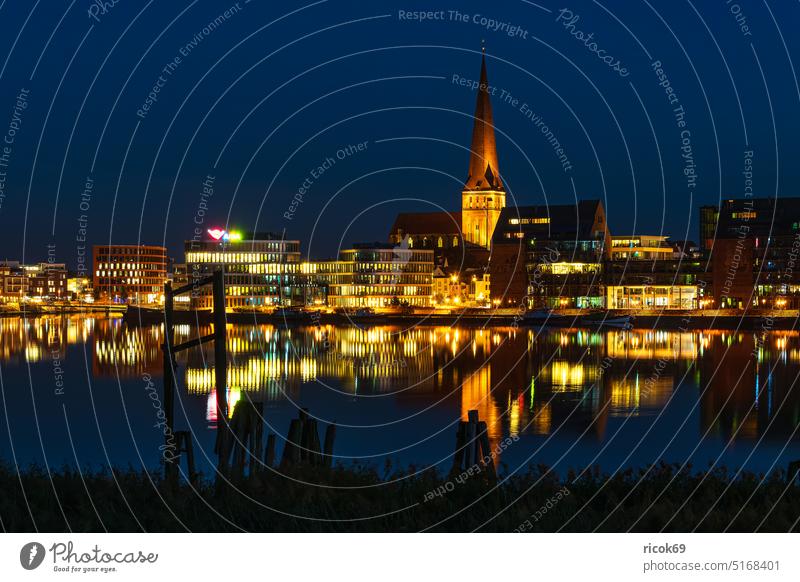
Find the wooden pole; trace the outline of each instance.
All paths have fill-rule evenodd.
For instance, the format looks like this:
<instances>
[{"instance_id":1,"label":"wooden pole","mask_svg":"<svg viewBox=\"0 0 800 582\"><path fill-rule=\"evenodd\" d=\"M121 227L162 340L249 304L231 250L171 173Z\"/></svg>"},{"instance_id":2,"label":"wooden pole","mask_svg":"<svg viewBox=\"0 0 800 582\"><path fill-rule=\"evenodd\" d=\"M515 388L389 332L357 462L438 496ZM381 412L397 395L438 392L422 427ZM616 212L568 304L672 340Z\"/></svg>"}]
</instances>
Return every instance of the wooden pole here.
<instances>
[{"instance_id":1,"label":"wooden pole","mask_svg":"<svg viewBox=\"0 0 800 582\"><path fill-rule=\"evenodd\" d=\"M193 448L193 444L191 434L189 431L186 431L184 435L186 445L187 463L187 469L189 477L190 483L194 484L196 482L197 476L194 459Z\"/></svg>"},{"instance_id":2,"label":"wooden pole","mask_svg":"<svg viewBox=\"0 0 800 582\"><path fill-rule=\"evenodd\" d=\"M274 434L269 434L267 438L267 442L264 457L264 463L266 467L272 467L274 463L275 455L275 446L276 438Z\"/></svg>"},{"instance_id":3,"label":"wooden pole","mask_svg":"<svg viewBox=\"0 0 800 582\"><path fill-rule=\"evenodd\" d=\"M466 467L471 467L475 464L477 459L476 450L477 449L476 444L478 416L478 410L470 410L468 413L468 421L466 429Z\"/></svg>"},{"instance_id":4,"label":"wooden pole","mask_svg":"<svg viewBox=\"0 0 800 582\"><path fill-rule=\"evenodd\" d=\"M163 365L164 387L163 399L166 425L164 431L164 441L165 479L169 482L174 484L177 473L177 459L178 451L176 446L168 453L171 445L176 445L174 430L174 400L175 384L172 352L173 338L173 296L171 282L166 282L164 287L165 293L165 340L162 346L163 356Z\"/></svg>"},{"instance_id":5,"label":"wooden pole","mask_svg":"<svg viewBox=\"0 0 800 582\"><path fill-rule=\"evenodd\" d=\"M318 466L322 464L319 435L318 431L317 422L314 418L308 421L309 427L309 440L308 444L309 454L309 459L312 465Z\"/></svg>"},{"instance_id":6,"label":"wooden pole","mask_svg":"<svg viewBox=\"0 0 800 582\"><path fill-rule=\"evenodd\" d=\"M467 423L464 421L459 421L457 429L456 442L451 473L455 474L461 472L465 455L466 427Z\"/></svg>"},{"instance_id":7,"label":"wooden pole","mask_svg":"<svg viewBox=\"0 0 800 582\"><path fill-rule=\"evenodd\" d=\"M254 424L253 445L251 452L249 470L251 477L257 469L256 461L261 458L263 434L263 403L259 402L260 403L254 403L254 416L251 422Z\"/></svg>"},{"instance_id":8,"label":"wooden pole","mask_svg":"<svg viewBox=\"0 0 800 582\"><path fill-rule=\"evenodd\" d=\"M330 467L332 466L334 445L336 430L336 426L335 422L327 426L324 443L324 462L325 466Z\"/></svg>"},{"instance_id":9,"label":"wooden pole","mask_svg":"<svg viewBox=\"0 0 800 582\"><path fill-rule=\"evenodd\" d=\"M496 475L495 470L494 459L491 452L487 425L485 421L481 421L477 423L478 435L478 441L481 451L481 459L488 473L490 481L496 480Z\"/></svg>"},{"instance_id":10,"label":"wooden pole","mask_svg":"<svg viewBox=\"0 0 800 582\"><path fill-rule=\"evenodd\" d=\"M301 419L292 419L290 423L289 429L283 453L281 467L287 467L296 463L301 460L300 449L303 428Z\"/></svg>"},{"instance_id":11,"label":"wooden pole","mask_svg":"<svg viewBox=\"0 0 800 582\"><path fill-rule=\"evenodd\" d=\"M229 432L228 419L227 384L227 354L224 276L222 269L213 272L213 305L215 370L216 399L218 424L217 428L218 460L218 469L224 474L227 470L229 447L231 440Z\"/></svg>"}]
</instances>

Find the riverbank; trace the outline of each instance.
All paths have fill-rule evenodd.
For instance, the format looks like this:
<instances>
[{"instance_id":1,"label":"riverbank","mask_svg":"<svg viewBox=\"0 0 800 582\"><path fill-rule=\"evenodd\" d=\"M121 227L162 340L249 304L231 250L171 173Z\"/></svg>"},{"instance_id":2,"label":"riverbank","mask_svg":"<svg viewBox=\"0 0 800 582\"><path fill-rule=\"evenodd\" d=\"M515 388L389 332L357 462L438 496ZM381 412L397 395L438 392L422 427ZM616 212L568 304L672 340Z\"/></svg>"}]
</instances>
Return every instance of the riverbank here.
<instances>
[{"instance_id":1,"label":"riverbank","mask_svg":"<svg viewBox=\"0 0 800 582\"><path fill-rule=\"evenodd\" d=\"M557 531L720 532L778 532L797 531L800 517L800 488L795 484L787 485L783 472L764 477L746 473L733 480L723 468L710 473L698 473L663 464L647 470L629 471L611 476L594 469L560 480L542 466L491 484L478 476L451 480L431 470L419 474L387 468L382 474L363 467L305 470L282 475L274 471L258 473L218 493L210 482L168 488L159 475L128 471L90 474L62 471L49 475L39 470L26 470L19 476L8 467L0 467L0 514L5 532L191 531L336 532L486 531L491 532Z\"/></svg>"},{"instance_id":2,"label":"riverbank","mask_svg":"<svg viewBox=\"0 0 800 582\"><path fill-rule=\"evenodd\" d=\"M299 311L295 313L276 313L257 311L240 311L227 313L227 322L234 324L269 324L291 327L319 325L353 326L364 327L387 325L402 327L433 326L482 328L511 326L526 327L599 328L597 323L588 324L582 319L588 312L579 310L556 310L546 323L526 321L518 309L476 309L445 312L441 310L417 310L413 312L379 313L360 315L319 311ZM800 312L796 310L752 310L745 313L736 310L670 311L657 312L653 311L614 310L608 312L608 317L631 316L633 329L657 329L677 331L702 330L783 331L800 329ZM84 305L80 306L51 306L12 311L0 311L0 317L32 317L65 315L122 316L129 325L149 325L163 323L163 309L128 307L121 305ZM174 319L175 324L211 324L211 312L175 310Z\"/></svg>"},{"instance_id":3,"label":"riverbank","mask_svg":"<svg viewBox=\"0 0 800 582\"><path fill-rule=\"evenodd\" d=\"M227 322L237 324L257 324L266 323L288 327L318 325L352 326L365 327L380 325L389 325L407 328L421 326L455 326L481 328L513 326L523 327L602 328L600 323L587 323L583 318L587 315L587 311L575 310L554 311L552 317L543 322L526 321L521 312L515 309L468 309L446 312L431 309L408 312L387 312L361 315L320 311L277 312L240 311L227 314ZM760 310L743 313L736 310L674 311L649 311L616 310L607 312L607 317L631 316L632 327L641 329L687 330L700 330L715 329L752 331L797 329L800 313L796 310L790 311ZM146 325L163 322L163 312L157 310L129 308L124 320L131 325ZM191 324L205 324L211 322L211 313L206 311L174 311L174 323Z\"/></svg>"},{"instance_id":4,"label":"riverbank","mask_svg":"<svg viewBox=\"0 0 800 582\"><path fill-rule=\"evenodd\" d=\"M4 309L0 310L0 317L25 317L30 318L43 316L76 315L84 314L89 315L115 315L120 316L124 315L127 309L126 305L110 305L82 304L80 305L35 305L27 306L23 309Z\"/></svg>"}]
</instances>

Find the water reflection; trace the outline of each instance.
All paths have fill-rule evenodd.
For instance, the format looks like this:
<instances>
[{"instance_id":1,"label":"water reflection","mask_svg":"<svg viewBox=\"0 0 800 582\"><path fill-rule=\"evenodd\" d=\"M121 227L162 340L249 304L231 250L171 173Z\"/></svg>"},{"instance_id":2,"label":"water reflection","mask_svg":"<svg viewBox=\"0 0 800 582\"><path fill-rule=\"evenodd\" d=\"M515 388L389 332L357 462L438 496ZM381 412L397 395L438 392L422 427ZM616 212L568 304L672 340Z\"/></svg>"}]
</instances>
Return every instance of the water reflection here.
<instances>
[{"instance_id":1,"label":"water reflection","mask_svg":"<svg viewBox=\"0 0 800 582\"><path fill-rule=\"evenodd\" d=\"M725 439L756 439L762 435L784 438L793 436L800 421L800 398L793 388L800 366L800 336L795 332L754 333L717 331L680 332L645 330L622 331L495 329L420 327L404 331L389 326L365 329L329 326L289 329L268 325L230 325L228 331L228 391L231 405L247 393L255 400L278 404L290 399L294 401L311 382L349 397L389 397L396 403L399 413L438 405L466 419L467 410L476 409L487 423L492 442L510 434L548 435L557 430L605 439L609 419L617 417L655 417L664 409L678 388L692 390L701 432ZM133 329L112 318L88 318L77 316L0 319L0 362L12 364L47 362L55 352L67 358L66 345L87 345L94 377L126 379L148 374L157 379L161 374L161 344L164 338L163 325ZM215 423L213 349L209 346L181 353L178 358L180 388L186 397L206 399L206 420ZM176 326L177 343L212 332L211 327Z\"/></svg>"}]
</instances>

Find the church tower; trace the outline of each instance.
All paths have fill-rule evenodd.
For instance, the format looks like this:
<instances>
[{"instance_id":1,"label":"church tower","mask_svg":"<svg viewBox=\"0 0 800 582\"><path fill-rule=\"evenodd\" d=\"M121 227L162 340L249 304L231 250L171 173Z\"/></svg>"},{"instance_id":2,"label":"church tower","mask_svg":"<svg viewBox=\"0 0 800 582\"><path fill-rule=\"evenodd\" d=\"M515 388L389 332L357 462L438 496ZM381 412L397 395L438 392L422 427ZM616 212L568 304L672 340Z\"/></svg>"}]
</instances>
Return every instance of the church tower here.
<instances>
[{"instance_id":1,"label":"church tower","mask_svg":"<svg viewBox=\"0 0 800 582\"><path fill-rule=\"evenodd\" d=\"M483 52L481 72L475 112L468 176L462 192L462 211L461 216L463 237L468 241L486 248L490 247L493 233L502 209L506 204L505 191L499 172L492 112L491 106L484 48Z\"/></svg>"}]
</instances>

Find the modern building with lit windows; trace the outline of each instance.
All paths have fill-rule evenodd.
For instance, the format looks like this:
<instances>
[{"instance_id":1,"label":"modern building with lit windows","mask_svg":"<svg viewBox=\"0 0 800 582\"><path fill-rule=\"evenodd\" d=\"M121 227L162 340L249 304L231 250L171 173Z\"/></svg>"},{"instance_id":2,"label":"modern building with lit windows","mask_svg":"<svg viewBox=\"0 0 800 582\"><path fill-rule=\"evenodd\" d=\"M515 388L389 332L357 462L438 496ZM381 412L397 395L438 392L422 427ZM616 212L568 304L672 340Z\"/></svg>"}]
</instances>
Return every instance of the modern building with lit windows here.
<instances>
[{"instance_id":1,"label":"modern building with lit windows","mask_svg":"<svg viewBox=\"0 0 800 582\"><path fill-rule=\"evenodd\" d=\"M672 259L675 252L674 248L668 241L669 237L665 236L649 235L627 235L625 236L611 236L611 243L610 256L611 260L659 260Z\"/></svg>"},{"instance_id":2,"label":"modern building with lit windows","mask_svg":"<svg viewBox=\"0 0 800 582\"><path fill-rule=\"evenodd\" d=\"M93 249L93 290L99 300L120 303L131 303L141 305L163 303L164 284L167 277L167 250L164 246L141 245L95 245Z\"/></svg>"},{"instance_id":3,"label":"modern building with lit windows","mask_svg":"<svg viewBox=\"0 0 800 582\"><path fill-rule=\"evenodd\" d=\"M17 303L29 301L49 301L62 300L68 298L67 287L67 272L65 264L59 263L44 262L31 265L23 265L16 261L3 261L0 265L0 302L7 303Z\"/></svg>"},{"instance_id":4,"label":"modern building with lit windows","mask_svg":"<svg viewBox=\"0 0 800 582\"><path fill-rule=\"evenodd\" d=\"M302 287L300 244L299 240L284 240L280 234L264 232L249 233L229 232L219 229L208 229L207 236L185 242L185 264L176 266L174 275L176 287L209 276L218 269L223 269L227 309L237 309L287 306L304 303L300 292ZM212 287L207 285L196 289L189 295L176 297L176 302L189 302L193 309L209 309L213 308Z\"/></svg>"},{"instance_id":5,"label":"modern building with lit windows","mask_svg":"<svg viewBox=\"0 0 800 582\"><path fill-rule=\"evenodd\" d=\"M586 200L570 205L528 206L503 208L494 233L489 271L491 279L491 295L493 303L499 307L514 307L522 305L533 308L586 308L603 306L604 298L601 286L602 264L609 257L610 239L603 204L598 200Z\"/></svg>"},{"instance_id":6,"label":"modern building with lit windows","mask_svg":"<svg viewBox=\"0 0 800 582\"><path fill-rule=\"evenodd\" d=\"M714 308L743 308L800 309L800 198L751 198L724 200L718 208L701 207L701 240L703 229L715 233L704 249L710 258L713 281Z\"/></svg>"},{"instance_id":7,"label":"modern building with lit windows","mask_svg":"<svg viewBox=\"0 0 800 582\"><path fill-rule=\"evenodd\" d=\"M311 279L327 289L327 304L336 308L358 308L367 307L377 309L403 306L418 307L429 307L432 303L433 287L434 253L433 249L420 249L386 243L355 244L352 248L340 251L338 260L315 263L315 273Z\"/></svg>"},{"instance_id":8,"label":"modern building with lit windows","mask_svg":"<svg viewBox=\"0 0 800 582\"><path fill-rule=\"evenodd\" d=\"M640 310L690 310L698 308L703 300L698 283L702 270L700 257L676 250L675 246L668 241L668 237L659 235L611 236L611 259L604 265L603 276L606 301L605 305L607 309Z\"/></svg>"}]
</instances>

